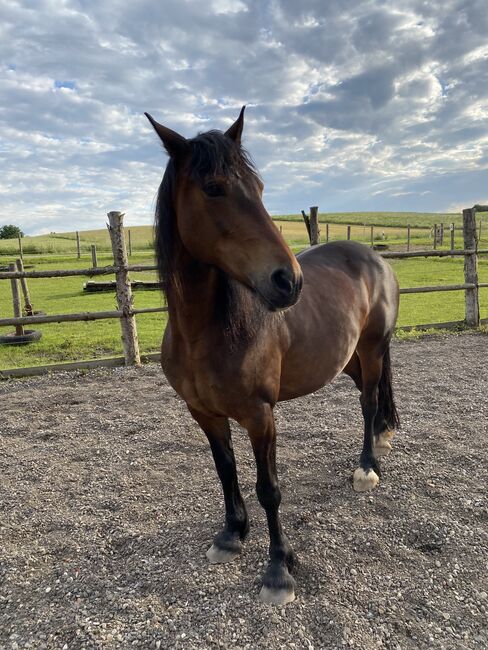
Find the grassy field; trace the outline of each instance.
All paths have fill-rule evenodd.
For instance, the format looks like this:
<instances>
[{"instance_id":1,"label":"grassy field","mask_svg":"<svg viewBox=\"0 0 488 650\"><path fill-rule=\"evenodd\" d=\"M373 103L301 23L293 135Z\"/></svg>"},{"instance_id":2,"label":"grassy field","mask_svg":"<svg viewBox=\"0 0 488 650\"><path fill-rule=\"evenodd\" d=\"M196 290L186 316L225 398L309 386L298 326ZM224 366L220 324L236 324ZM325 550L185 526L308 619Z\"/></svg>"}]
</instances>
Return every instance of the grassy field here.
<instances>
[{"instance_id":1,"label":"grassy field","mask_svg":"<svg viewBox=\"0 0 488 650\"><path fill-rule=\"evenodd\" d=\"M406 226L411 225L412 245L417 246L431 245L431 229L433 225L443 223L446 229L445 240L446 246L450 245L450 235L448 229L449 223L455 223L457 245L461 245L462 235L462 222L460 214L414 213L394 213L373 212L369 213L345 213L335 214L323 213L319 215L321 225L321 239L325 242L325 223L329 223L329 231L330 239L346 239L347 225L351 225L351 239L369 243L371 238L370 227L374 226L374 240L398 247L406 244L407 235ZM76 232L66 232L40 236L24 237L22 243L25 255L41 255L52 254L76 256ZM307 241L305 226L299 214L272 217L277 226L281 228L286 239L294 245L305 245ZM111 251L110 239L106 228L80 232L81 253L89 254L91 245L96 244L98 253ZM153 247L153 226L129 226L133 249L139 251L151 251ZM0 265L5 257L18 254L18 240L0 240ZM488 213L478 215L483 220L482 233L482 241L488 245Z\"/></svg>"},{"instance_id":2,"label":"grassy field","mask_svg":"<svg viewBox=\"0 0 488 650\"><path fill-rule=\"evenodd\" d=\"M122 354L119 322L115 319L102 321L39 325L44 335L39 343L21 347L0 346L0 369L37 365L73 360L97 358ZM116 309L116 301L113 293L83 293L83 284L88 278L70 277L56 279L31 279L29 283L34 309L51 313L71 313L87 311L100 311ZM410 325L457 320L464 318L464 293L458 292L402 295L398 325ZM463 282L463 258L391 260L402 287L458 283ZM167 315L158 313L137 316L137 323L141 352L148 352L158 350ZM91 267L91 257L84 255L80 261L72 256L40 256L25 257L25 264L34 264L36 269L82 268ZM160 291L134 291L135 307L140 308L164 305ZM10 282L0 280L0 313L4 318L12 315ZM151 264L153 260L152 251L138 251L131 259L131 263ZM481 317L488 318L488 289L480 289ZM479 266L480 281L488 282L488 259L482 259ZM111 254L102 252L99 256L99 266L112 264ZM137 279L155 279L155 273L137 273ZM293 245L295 251L300 249L301 245ZM294 240L290 235L289 241L293 244ZM1 328L5 332L13 328ZM102 279L112 279L109 275Z\"/></svg>"},{"instance_id":3,"label":"grassy field","mask_svg":"<svg viewBox=\"0 0 488 650\"><path fill-rule=\"evenodd\" d=\"M97 358L122 354L122 348L119 321L115 319L88 322L48 324L37 327L43 331L40 343L20 347L0 346L0 368L27 366L81 359ZM90 278L76 277L61 278L29 280L29 287L34 308L49 313L72 313L88 311L105 311L118 309L114 293L83 293L83 284ZM158 348L165 325L165 314L158 313L138 316L137 323L141 351L154 351ZM52 259L48 257L24 260L26 264L34 262L36 269L82 268L91 267L91 258L84 256L82 261L59 257ZM134 291L134 303L137 308L163 306L163 299L160 291ZM12 315L10 282L0 280L0 312L4 317ZM152 264L152 253L140 253L132 257L132 263ZM99 266L113 264L112 255L99 255ZM155 279L155 275L151 273L137 273L137 279ZM98 280L112 280L114 276L104 276ZM2 328L3 332L14 328Z\"/></svg>"},{"instance_id":4,"label":"grassy field","mask_svg":"<svg viewBox=\"0 0 488 650\"><path fill-rule=\"evenodd\" d=\"M117 355L122 354L119 322L115 320L41 325L43 336L39 343L22 347L0 346L0 369ZM457 223L456 246L462 247L460 215L404 213L347 213L320 215L322 224L329 222L329 239L334 240L347 239L347 225L351 225L351 239L371 243L370 225L374 225L374 240L395 249L402 248L406 245L406 224L411 223L411 246L421 248L432 247L431 228L432 223ZM80 232L82 260L76 258L76 232L54 233L48 236L23 238L24 262L38 269L86 268L91 266L90 245L96 243L99 266L112 264L111 247L108 232L106 228ZM62 278L58 279L36 279L29 282L34 308L51 314L109 310L116 309L116 300L112 293L87 294L82 290L86 278ZM450 292L410 295L402 296L399 325L412 325L463 319L464 313L464 292ZM463 260L446 258L391 261L402 287L458 283L463 282ZM158 350L167 315L159 313L138 316L137 321L141 352ZM133 252L131 263L153 264L153 230L151 226L130 227ZM299 215L287 215L273 220L295 252L308 245L305 227ZM134 293L136 308L162 306L163 300L159 291L138 291ZM18 255L18 240L0 240L0 266L13 262ZM12 316L10 282L0 281L0 316ZM481 289L482 318L488 317L488 290ZM480 260L480 281L488 281L488 260ZM488 248L488 218L487 225L482 231L481 247ZM155 279L155 273L136 274L137 279ZM450 233L446 231L444 249L450 246ZM322 240L325 240L325 226L322 225Z\"/></svg>"},{"instance_id":5,"label":"grassy field","mask_svg":"<svg viewBox=\"0 0 488 650\"><path fill-rule=\"evenodd\" d=\"M357 225L376 226L382 228L386 227L405 228L409 225L413 228L430 228L437 224L444 223L445 226L453 222L457 226L462 228L462 215L459 213L428 213L406 212L357 212L335 213L323 213L319 212L319 221L322 223L353 224ZM302 221L301 215L295 214L281 215L275 218L282 220L289 221Z\"/></svg>"}]
</instances>

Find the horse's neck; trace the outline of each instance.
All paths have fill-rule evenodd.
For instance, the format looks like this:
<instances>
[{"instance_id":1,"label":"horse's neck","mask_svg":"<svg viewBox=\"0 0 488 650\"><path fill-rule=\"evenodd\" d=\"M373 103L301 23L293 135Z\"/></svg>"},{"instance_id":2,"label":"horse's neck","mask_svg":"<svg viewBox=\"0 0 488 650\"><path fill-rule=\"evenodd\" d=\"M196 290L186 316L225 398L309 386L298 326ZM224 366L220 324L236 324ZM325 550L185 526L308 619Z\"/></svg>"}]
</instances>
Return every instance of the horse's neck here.
<instances>
[{"instance_id":1,"label":"horse's neck","mask_svg":"<svg viewBox=\"0 0 488 650\"><path fill-rule=\"evenodd\" d=\"M190 345L204 337L209 343L217 340L220 345L227 345L230 349L248 345L257 335L259 331L279 321L280 315L268 311L262 302L248 289L222 272L210 266L202 264L188 258L180 270L179 277L181 281L180 289L173 285L168 294L168 307L172 329Z\"/></svg>"},{"instance_id":2,"label":"horse's neck","mask_svg":"<svg viewBox=\"0 0 488 650\"><path fill-rule=\"evenodd\" d=\"M208 330L215 318L218 279L216 270L209 266L197 263L193 260L187 258L179 273L178 282L171 287L167 294L168 309L172 327L184 339L190 342L199 337L204 330Z\"/></svg>"}]
</instances>

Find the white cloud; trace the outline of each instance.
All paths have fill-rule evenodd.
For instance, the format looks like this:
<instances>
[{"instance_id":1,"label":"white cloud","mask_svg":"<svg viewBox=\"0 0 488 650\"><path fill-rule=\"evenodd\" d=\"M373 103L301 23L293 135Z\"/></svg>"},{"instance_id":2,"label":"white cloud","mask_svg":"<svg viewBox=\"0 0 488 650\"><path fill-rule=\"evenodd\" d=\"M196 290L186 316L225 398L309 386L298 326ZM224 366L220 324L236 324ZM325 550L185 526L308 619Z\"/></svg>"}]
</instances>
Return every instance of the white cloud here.
<instances>
[{"instance_id":1,"label":"white cloud","mask_svg":"<svg viewBox=\"0 0 488 650\"><path fill-rule=\"evenodd\" d=\"M57 230L100 226L108 209L124 209L132 223L151 223L154 197L166 159L142 113L146 111L187 136L212 128L227 128L243 103L248 104L244 142L263 172L268 208L274 213L295 211L316 203L324 210L392 209L445 210L448 205L480 202L485 195L487 165L488 77L486 38L488 19L485 0L362 2L355 0L302 0L213 0L209 6L195 0L145 0L130 4L120 1L66 0L62 3L42 0L34 4L6 1L0 9L0 167L0 214L20 222L26 232Z\"/></svg>"}]
</instances>

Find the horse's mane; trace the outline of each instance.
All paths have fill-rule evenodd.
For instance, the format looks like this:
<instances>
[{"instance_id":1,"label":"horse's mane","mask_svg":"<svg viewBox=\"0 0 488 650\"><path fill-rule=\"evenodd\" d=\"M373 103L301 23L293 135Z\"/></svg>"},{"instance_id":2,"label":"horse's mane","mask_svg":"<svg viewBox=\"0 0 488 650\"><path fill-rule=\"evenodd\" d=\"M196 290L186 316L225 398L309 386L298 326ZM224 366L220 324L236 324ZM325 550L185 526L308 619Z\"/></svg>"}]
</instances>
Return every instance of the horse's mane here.
<instances>
[{"instance_id":1,"label":"horse's mane","mask_svg":"<svg viewBox=\"0 0 488 650\"><path fill-rule=\"evenodd\" d=\"M171 157L167 165L158 193L155 217L155 244L160 281L167 297L176 294L184 301L184 279L181 274L180 262L183 246L177 230L174 203L177 169L175 162ZM230 138L220 131L209 131L189 140L191 151L187 172L195 182L203 183L215 176L233 177L251 173L258 178L258 173L248 153ZM217 309L217 317L221 319L224 335L230 340L235 341L248 339L255 335L264 318L269 318L271 314L259 299L248 289L219 270L218 274Z\"/></svg>"}]
</instances>

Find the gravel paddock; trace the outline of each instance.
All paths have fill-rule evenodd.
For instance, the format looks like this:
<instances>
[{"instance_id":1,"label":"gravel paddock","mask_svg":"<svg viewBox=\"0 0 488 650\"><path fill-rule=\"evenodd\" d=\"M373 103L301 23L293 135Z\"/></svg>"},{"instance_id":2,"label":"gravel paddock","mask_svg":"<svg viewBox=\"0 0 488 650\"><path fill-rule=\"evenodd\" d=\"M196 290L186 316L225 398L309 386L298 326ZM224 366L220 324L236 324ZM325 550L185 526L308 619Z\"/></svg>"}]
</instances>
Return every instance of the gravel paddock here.
<instances>
[{"instance_id":1,"label":"gravel paddock","mask_svg":"<svg viewBox=\"0 0 488 650\"><path fill-rule=\"evenodd\" d=\"M0 645L1 649L156 648L304 648L482 649L488 647L488 372L488 336L465 334L394 343L392 350L396 396L402 422L391 456L383 461L383 480L374 494L355 494L350 481L361 446L361 420L357 391L347 376L308 397L278 405L277 414L279 471L283 495L282 520L298 556L296 602L280 609L258 602L259 581L268 555L265 519L254 493L254 463L245 432L234 426L234 442L243 494L248 504L252 527L242 557L228 565L209 566L204 555L223 518L222 498L207 443L155 364L143 368L61 373L49 377L0 382Z\"/></svg>"}]
</instances>

